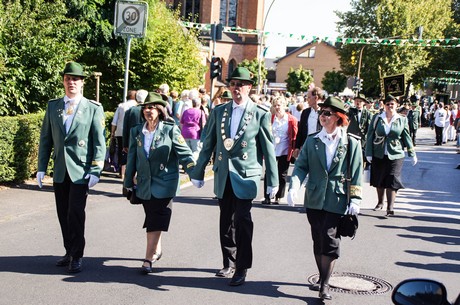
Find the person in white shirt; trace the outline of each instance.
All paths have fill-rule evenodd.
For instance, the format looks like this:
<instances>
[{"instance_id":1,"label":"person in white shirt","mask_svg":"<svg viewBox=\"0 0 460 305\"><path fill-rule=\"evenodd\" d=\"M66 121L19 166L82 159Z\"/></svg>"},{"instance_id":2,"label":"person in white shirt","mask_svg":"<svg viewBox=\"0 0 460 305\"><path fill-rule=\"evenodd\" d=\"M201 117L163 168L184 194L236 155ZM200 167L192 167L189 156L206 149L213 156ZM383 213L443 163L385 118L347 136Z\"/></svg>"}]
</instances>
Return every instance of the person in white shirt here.
<instances>
[{"instance_id":1,"label":"person in white shirt","mask_svg":"<svg viewBox=\"0 0 460 305\"><path fill-rule=\"evenodd\" d=\"M447 112L444 108L444 104L440 101L438 109L435 111L434 116L434 124L436 137L436 141L435 145L437 146L441 146L442 142L443 132L447 116Z\"/></svg>"},{"instance_id":2,"label":"person in white shirt","mask_svg":"<svg viewBox=\"0 0 460 305\"><path fill-rule=\"evenodd\" d=\"M123 179L126 165L126 154L123 150L123 129L124 119L126 111L132 107L137 105L136 96L137 90L129 90L126 98L126 102L120 103L117 108L113 117L111 125L111 141L116 141L117 155L117 163L119 167L119 176Z\"/></svg>"}]
</instances>

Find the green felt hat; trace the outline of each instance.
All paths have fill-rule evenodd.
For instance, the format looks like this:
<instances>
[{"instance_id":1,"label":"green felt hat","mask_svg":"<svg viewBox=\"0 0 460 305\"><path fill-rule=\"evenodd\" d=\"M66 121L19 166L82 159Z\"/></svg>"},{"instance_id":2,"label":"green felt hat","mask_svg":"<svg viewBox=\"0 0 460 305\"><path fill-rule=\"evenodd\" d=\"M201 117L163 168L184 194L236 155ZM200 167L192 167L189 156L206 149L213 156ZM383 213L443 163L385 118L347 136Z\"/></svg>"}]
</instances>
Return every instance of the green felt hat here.
<instances>
[{"instance_id":1,"label":"green felt hat","mask_svg":"<svg viewBox=\"0 0 460 305\"><path fill-rule=\"evenodd\" d=\"M397 99L393 96L390 94L388 94L385 98L384 100L384 104L389 103L387 102L393 101L397 102Z\"/></svg>"},{"instance_id":2,"label":"green felt hat","mask_svg":"<svg viewBox=\"0 0 460 305\"><path fill-rule=\"evenodd\" d=\"M243 67L239 67L235 69L229 79L227 79L227 81L234 80L241 80L250 82L252 85L254 82L252 79L253 75L247 68Z\"/></svg>"},{"instance_id":3,"label":"green felt hat","mask_svg":"<svg viewBox=\"0 0 460 305\"><path fill-rule=\"evenodd\" d=\"M61 72L61 75L69 75L82 77L86 77L86 76L81 65L79 63L75 62L68 62L66 64L63 72Z\"/></svg>"},{"instance_id":4,"label":"green felt hat","mask_svg":"<svg viewBox=\"0 0 460 305\"><path fill-rule=\"evenodd\" d=\"M142 106L145 106L151 104L159 104L166 108L167 105L168 98L166 95L160 94L156 92L149 92Z\"/></svg>"},{"instance_id":5,"label":"green felt hat","mask_svg":"<svg viewBox=\"0 0 460 305\"><path fill-rule=\"evenodd\" d=\"M232 99L232 95L231 95L230 91L227 90L223 92L221 96L221 98L226 99Z\"/></svg>"},{"instance_id":6,"label":"green felt hat","mask_svg":"<svg viewBox=\"0 0 460 305\"><path fill-rule=\"evenodd\" d=\"M338 98L333 96L329 96L323 103L318 103L318 106L322 108L325 107L330 107L335 110L342 113L346 113L346 110L344 106L345 106L342 100Z\"/></svg>"},{"instance_id":7,"label":"green felt hat","mask_svg":"<svg viewBox=\"0 0 460 305\"><path fill-rule=\"evenodd\" d=\"M353 98L356 99L360 99L364 101L365 103L369 103L369 102L363 93L358 93L358 95Z\"/></svg>"}]
</instances>

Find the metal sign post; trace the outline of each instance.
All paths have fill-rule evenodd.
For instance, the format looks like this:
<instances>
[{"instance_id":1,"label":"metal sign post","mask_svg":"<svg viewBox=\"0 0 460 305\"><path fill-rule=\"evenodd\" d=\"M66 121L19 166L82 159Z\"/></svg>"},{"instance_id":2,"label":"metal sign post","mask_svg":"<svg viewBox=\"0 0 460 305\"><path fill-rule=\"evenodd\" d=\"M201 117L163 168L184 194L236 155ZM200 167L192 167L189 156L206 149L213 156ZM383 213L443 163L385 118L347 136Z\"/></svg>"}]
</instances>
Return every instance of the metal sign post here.
<instances>
[{"instance_id":1,"label":"metal sign post","mask_svg":"<svg viewBox=\"0 0 460 305\"><path fill-rule=\"evenodd\" d=\"M125 103L128 89L129 69L130 50L132 38L144 38L147 25L148 9L148 3L141 1L135 1L117 0L115 7L114 34L117 36L127 37L127 45L125 67L123 102Z\"/></svg>"}]
</instances>

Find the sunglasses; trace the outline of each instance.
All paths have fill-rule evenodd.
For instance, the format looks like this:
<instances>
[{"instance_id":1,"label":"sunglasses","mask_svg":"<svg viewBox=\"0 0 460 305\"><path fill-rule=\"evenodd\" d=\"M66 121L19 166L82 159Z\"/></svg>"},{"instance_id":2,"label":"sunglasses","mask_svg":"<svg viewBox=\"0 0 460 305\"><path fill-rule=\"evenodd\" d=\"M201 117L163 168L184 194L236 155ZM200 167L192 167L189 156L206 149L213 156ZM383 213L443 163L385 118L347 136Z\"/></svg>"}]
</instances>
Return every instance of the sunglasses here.
<instances>
[{"instance_id":1,"label":"sunglasses","mask_svg":"<svg viewBox=\"0 0 460 305\"><path fill-rule=\"evenodd\" d=\"M392 106L396 104L394 103L389 103L391 102L387 103L386 102L385 106Z\"/></svg>"},{"instance_id":2,"label":"sunglasses","mask_svg":"<svg viewBox=\"0 0 460 305\"><path fill-rule=\"evenodd\" d=\"M248 85L248 83L238 82L231 81L229 84L231 87L242 87Z\"/></svg>"},{"instance_id":3,"label":"sunglasses","mask_svg":"<svg viewBox=\"0 0 460 305\"><path fill-rule=\"evenodd\" d=\"M335 114L336 113L328 110L321 110L317 112L319 113L317 114L322 115L328 117L329 117Z\"/></svg>"},{"instance_id":4,"label":"sunglasses","mask_svg":"<svg viewBox=\"0 0 460 305\"><path fill-rule=\"evenodd\" d=\"M150 110L158 108L154 105L149 105L147 106L143 106L142 109L149 109Z\"/></svg>"}]
</instances>

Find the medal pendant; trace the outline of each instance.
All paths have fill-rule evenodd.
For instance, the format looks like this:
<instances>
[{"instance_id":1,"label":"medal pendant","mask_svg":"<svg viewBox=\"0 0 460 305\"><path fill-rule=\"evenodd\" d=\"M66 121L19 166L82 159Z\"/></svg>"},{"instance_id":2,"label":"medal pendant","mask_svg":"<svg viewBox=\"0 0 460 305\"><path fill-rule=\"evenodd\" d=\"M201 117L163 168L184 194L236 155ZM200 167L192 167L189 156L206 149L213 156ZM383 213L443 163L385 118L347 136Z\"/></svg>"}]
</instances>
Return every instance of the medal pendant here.
<instances>
[{"instance_id":1,"label":"medal pendant","mask_svg":"<svg viewBox=\"0 0 460 305\"><path fill-rule=\"evenodd\" d=\"M230 150L232 147L234 143L233 139L229 138L226 138L223 143L226 150Z\"/></svg>"}]
</instances>

